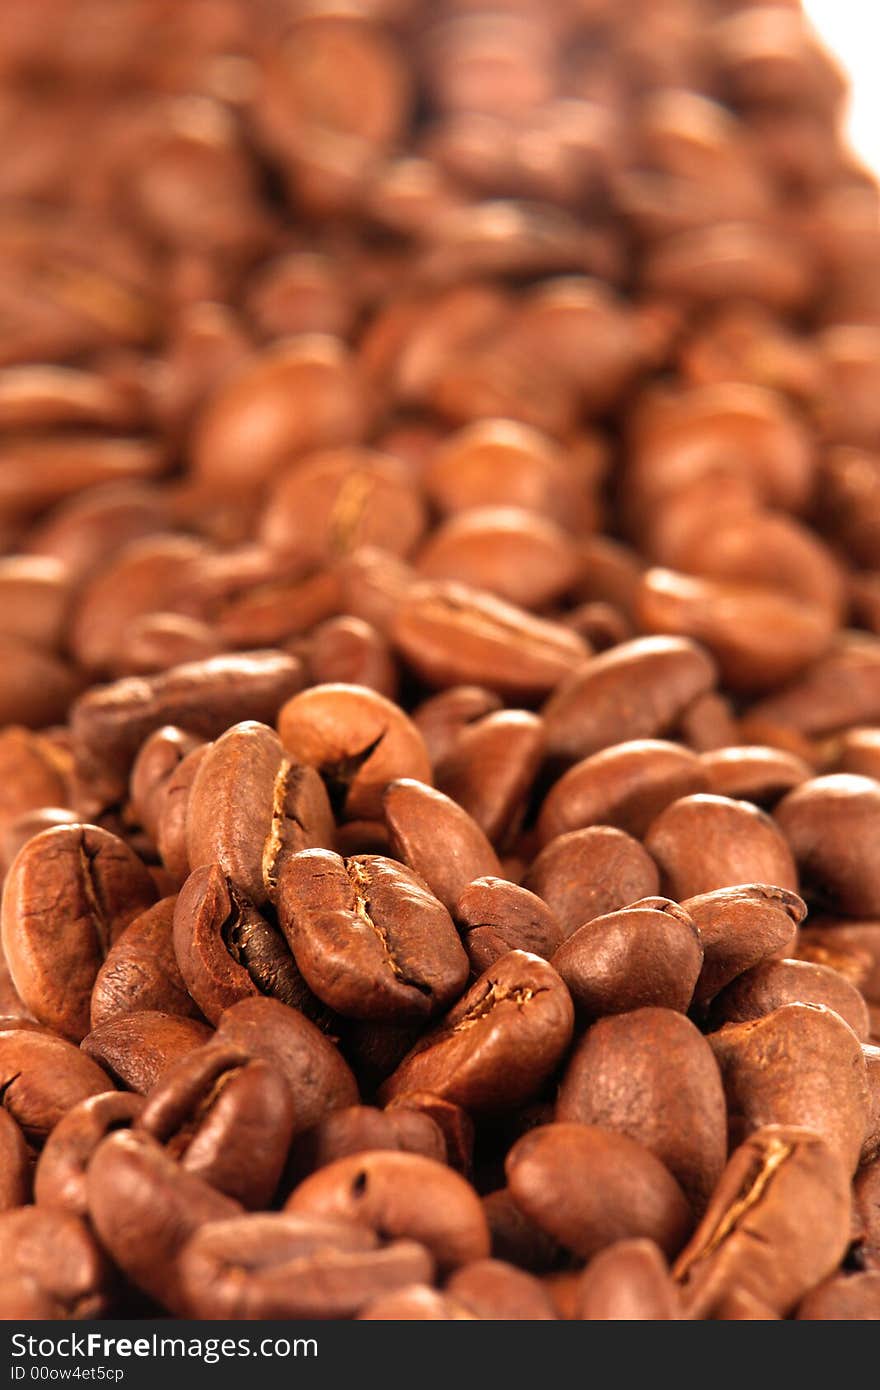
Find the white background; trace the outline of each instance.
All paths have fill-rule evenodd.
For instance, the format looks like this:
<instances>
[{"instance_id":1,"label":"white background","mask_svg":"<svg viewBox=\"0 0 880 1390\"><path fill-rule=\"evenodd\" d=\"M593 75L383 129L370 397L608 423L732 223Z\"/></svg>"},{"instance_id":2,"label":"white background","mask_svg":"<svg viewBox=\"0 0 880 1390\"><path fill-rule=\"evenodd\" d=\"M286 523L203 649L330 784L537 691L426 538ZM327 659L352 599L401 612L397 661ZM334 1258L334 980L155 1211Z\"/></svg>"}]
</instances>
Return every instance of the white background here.
<instances>
[{"instance_id":1,"label":"white background","mask_svg":"<svg viewBox=\"0 0 880 1390\"><path fill-rule=\"evenodd\" d=\"M852 85L848 129L850 142L864 163L880 175L880 0L803 0L803 8L828 48L834 52L842 66L848 72Z\"/></svg>"}]
</instances>

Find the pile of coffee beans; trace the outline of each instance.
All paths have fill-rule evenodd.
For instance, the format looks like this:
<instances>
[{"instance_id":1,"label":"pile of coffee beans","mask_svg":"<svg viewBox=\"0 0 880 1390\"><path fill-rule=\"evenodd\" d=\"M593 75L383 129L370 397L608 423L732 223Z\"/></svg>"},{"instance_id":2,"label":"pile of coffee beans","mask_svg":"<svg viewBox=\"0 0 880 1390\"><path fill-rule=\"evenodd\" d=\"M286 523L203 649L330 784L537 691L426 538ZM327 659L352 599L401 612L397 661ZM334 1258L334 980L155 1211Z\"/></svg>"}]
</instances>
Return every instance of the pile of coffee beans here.
<instances>
[{"instance_id":1,"label":"pile of coffee beans","mask_svg":"<svg viewBox=\"0 0 880 1390\"><path fill-rule=\"evenodd\" d=\"M0 987L0 1314L8 1318L880 1319L880 194L839 135L846 85L794 2L686 0L35 0L0 7Z\"/></svg>"}]
</instances>

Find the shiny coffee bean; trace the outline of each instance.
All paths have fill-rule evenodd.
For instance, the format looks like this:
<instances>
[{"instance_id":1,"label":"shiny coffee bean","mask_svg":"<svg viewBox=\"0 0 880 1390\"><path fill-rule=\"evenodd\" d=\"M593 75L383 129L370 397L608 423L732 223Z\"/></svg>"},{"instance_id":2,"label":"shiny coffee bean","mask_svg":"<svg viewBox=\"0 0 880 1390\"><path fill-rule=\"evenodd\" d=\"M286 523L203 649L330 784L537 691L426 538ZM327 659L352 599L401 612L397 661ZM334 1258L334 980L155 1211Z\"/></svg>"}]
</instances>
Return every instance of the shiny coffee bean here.
<instances>
[{"instance_id":1,"label":"shiny coffee bean","mask_svg":"<svg viewBox=\"0 0 880 1390\"><path fill-rule=\"evenodd\" d=\"M96 976L91 996L90 1017L93 1028L124 1015L148 1010L189 1017L198 1017L198 1009L186 986L175 957L172 930L176 896L161 900L134 919L110 949Z\"/></svg>"},{"instance_id":2,"label":"shiny coffee bean","mask_svg":"<svg viewBox=\"0 0 880 1390\"><path fill-rule=\"evenodd\" d=\"M522 885L544 900L557 917L565 937L597 917L626 907L659 891L659 876L654 862L642 846L623 831L604 825L569 832L552 840L533 861Z\"/></svg>"},{"instance_id":3,"label":"shiny coffee bean","mask_svg":"<svg viewBox=\"0 0 880 1390\"><path fill-rule=\"evenodd\" d=\"M84 1218L88 1213L87 1189L87 1171L92 1157L98 1146L110 1132L131 1127L143 1109L145 1102L143 1097L129 1092L108 1091L87 1098L72 1107L55 1125L40 1154L34 1175L34 1198L37 1205L61 1209Z\"/></svg>"}]
</instances>

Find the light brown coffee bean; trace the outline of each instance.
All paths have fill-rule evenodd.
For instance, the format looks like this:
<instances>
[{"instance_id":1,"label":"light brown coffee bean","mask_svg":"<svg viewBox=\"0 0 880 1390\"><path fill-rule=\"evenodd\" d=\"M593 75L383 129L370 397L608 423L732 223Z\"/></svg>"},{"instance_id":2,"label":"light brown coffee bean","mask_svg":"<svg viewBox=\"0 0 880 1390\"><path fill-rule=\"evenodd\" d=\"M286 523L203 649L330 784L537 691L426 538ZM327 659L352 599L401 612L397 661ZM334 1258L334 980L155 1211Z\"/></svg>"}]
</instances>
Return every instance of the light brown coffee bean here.
<instances>
[{"instance_id":1,"label":"light brown coffee bean","mask_svg":"<svg viewBox=\"0 0 880 1390\"><path fill-rule=\"evenodd\" d=\"M463 890L473 879L487 875L500 875L501 867L494 850L480 827L457 802L440 792L413 779L396 779L386 787L383 794L383 806L392 852L415 872L449 910L453 911Z\"/></svg>"},{"instance_id":2,"label":"light brown coffee bean","mask_svg":"<svg viewBox=\"0 0 880 1390\"><path fill-rule=\"evenodd\" d=\"M81 1048L88 1058L92 1058L125 1087L144 1095L150 1093L168 1068L210 1039L212 1030L201 1021L155 1011L142 1011L117 1017L94 1028L82 1041Z\"/></svg>"},{"instance_id":3,"label":"light brown coffee bean","mask_svg":"<svg viewBox=\"0 0 880 1390\"><path fill-rule=\"evenodd\" d=\"M835 774L806 781L786 796L777 809L775 818L792 851L808 892L814 893L832 909L855 916L871 917L880 911L880 884L871 850L880 821L880 785L872 779L848 774Z\"/></svg>"},{"instance_id":4,"label":"light brown coffee bean","mask_svg":"<svg viewBox=\"0 0 880 1390\"><path fill-rule=\"evenodd\" d=\"M694 1002L703 1009L724 986L754 965L787 951L796 939L798 926L806 916L806 905L795 893L772 885L752 883L717 890L686 899L681 904L698 927L704 952L704 963L695 991Z\"/></svg>"},{"instance_id":5,"label":"light brown coffee bean","mask_svg":"<svg viewBox=\"0 0 880 1390\"><path fill-rule=\"evenodd\" d=\"M580 1279L577 1296L578 1317L582 1320L611 1321L656 1320L680 1320L683 1316L680 1297L661 1251L652 1241L643 1238L618 1241L598 1253L590 1262Z\"/></svg>"},{"instance_id":6,"label":"light brown coffee bean","mask_svg":"<svg viewBox=\"0 0 880 1390\"><path fill-rule=\"evenodd\" d=\"M198 1017L198 1007L188 991L175 957L172 931L176 897L167 897L136 917L129 925L111 948L97 974L91 995L90 1020L93 1028L125 1015L152 1010L187 1017Z\"/></svg>"}]
</instances>

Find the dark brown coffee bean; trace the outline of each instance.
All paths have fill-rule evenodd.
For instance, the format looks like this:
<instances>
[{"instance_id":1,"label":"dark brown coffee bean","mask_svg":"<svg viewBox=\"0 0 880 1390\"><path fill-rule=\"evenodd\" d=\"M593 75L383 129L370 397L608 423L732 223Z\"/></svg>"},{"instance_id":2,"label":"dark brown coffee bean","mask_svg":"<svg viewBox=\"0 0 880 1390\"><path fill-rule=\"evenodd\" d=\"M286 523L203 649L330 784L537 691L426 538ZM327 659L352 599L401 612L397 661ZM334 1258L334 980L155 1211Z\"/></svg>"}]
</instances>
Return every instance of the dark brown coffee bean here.
<instances>
[{"instance_id":1,"label":"dark brown coffee bean","mask_svg":"<svg viewBox=\"0 0 880 1390\"><path fill-rule=\"evenodd\" d=\"M436 765L436 778L439 789L460 805L473 818L496 848L507 844L519 829L527 808L527 800L543 759L545 744L542 719L526 711L505 710L490 714L464 728L445 758Z\"/></svg>"},{"instance_id":2,"label":"dark brown coffee bean","mask_svg":"<svg viewBox=\"0 0 880 1390\"><path fill-rule=\"evenodd\" d=\"M445 1286L447 1293L471 1312L475 1317L486 1320L555 1320L557 1315L550 1299L538 1280L512 1265L493 1258L473 1262L456 1270Z\"/></svg>"},{"instance_id":3,"label":"dark brown coffee bean","mask_svg":"<svg viewBox=\"0 0 880 1390\"><path fill-rule=\"evenodd\" d=\"M85 1218L88 1213L86 1182L87 1169L97 1147L110 1132L131 1126L144 1107L144 1097L126 1092L108 1091L90 1097L73 1106L55 1125L40 1154L34 1175L34 1201L41 1206L61 1209Z\"/></svg>"},{"instance_id":4,"label":"dark brown coffee bean","mask_svg":"<svg viewBox=\"0 0 880 1390\"><path fill-rule=\"evenodd\" d=\"M224 1010L241 999L267 995L303 1012L315 1022L330 1023L330 1013L310 991L280 930L234 889L216 864L195 870L183 886L174 911L173 944L177 966L189 992L207 1019L216 1024Z\"/></svg>"},{"instance_id":5,"label":"dark brown coffee bean","mask_svg":"<svg viewBox=\"0 0 880 1390\"><path fill-rule=\"evenodd\" d=\"M868 1120L868 1090L865 1061L856 1036L837 1014L824 1007L810 1004L787 1004L755 1021L728 1024L708 1038L722 1073L733 1143L744 1141L753 1130L769 1124L797 1124L810 1128L838 1152L851 1173L858 1163Z\"/></svg>"},{"instance_id":6,"label":"dark brown coffee bean","mask_svg":"<svg viewBox=\"0 0 880 1390\"><path fill-rule=\"evenodd\" d=\"M395 616L390 636L401 656L423 681L435 688L475 683L512 697L538 698L548 693L589 654L585 642L564 626L533 616L525 610L466 585L437 581L422 581L405 594Z\"/></svg>"},{"instance_id":7,"label":"dark brown coffee bean","mask_svg":"<svg viewBox=\"0 0 880 1390\"><path fill-rule=\"evenodd\" d=\"M483 1198L483 1207L489 1224L493 1257L516 1265L533 1273L542 1274L554 1268L567 1257L562 1247L526 1216L514 1201L507 1187L496 1190Z\"/></svg>"},{"instance_id":8,"label":"dark brown coffee bean","mask_svg":"<svg viewBox=\"0 0 880 1390\"><path fill-rule=\"evenodd\" d=\"M602 915L628 906L659 891L659 877L655 864L642 846L623 831L603 825L575 831L556 837L536 856L522 885L543 899L555 914L566 937L583 925Z\"/></svg>"},{"instance_id":9,"label":"dark brown coffee bean","mask_svg":"<svg viewBox=\"0 0 880 1390\"><path fill-rule=\"evenodd\" d=\"M291 1157L291 1170L300 1179L338 1159L365 1152L383 1150L417 1153L440 1162L445 1162L447 1155L446 1142L440 1129L427 1114L400 1108L384 1111L368 1106L354 1106L335 1111L325 1116L319 1124L298 1136Z\"/></svg>"},{"instance_id":10,"label":"dark brown coffee bean","mask_svg":"<svg viewBox=\"0 0 880 1390\"><path fill-rule=\"evenodd\" d=\"M651 825L645 837L645 845L660 867L664 891L678 901L737 884L758 882L798 891L797 871L788 845L771 819L749 803L715 796L697 795L683 798L667 807Z\"/></svg>"},{"instance_id":11,"label":"dark brown coffee bean","mask_svg":"<svg viewBox=\"0 0 880 1390\"><path fill-rule=\"evenodd\" d=\"M198 740L192 735L172 725L165 725L154 731L142 744L133 763L129 785L129 791L132 809L139 823L147 832L154 844L158 843L158 825L163 796L170 778L184 758L198 746Z\"/></svg>"},{"instance_id":12,"label":"dark brown coffee bean","mask_svg":"<svg viewBox=\"0 0 880 1390\"><path fill-rule=\"evenodd\" d=\"M86 1035L81 1044L83 1052L98 1063L126 1088L145 1095L151 1091L170 1066L209 1040L212 1030L201 1021L155 1011L143 1011L120 1016L102 1024Z\"/></svg>"},{"instance_id":13,"label":"dark brown coffee bean","mask_svg":"<svg viewBox=\"0 0 880 1390\"><path fill-rule=\"evenodd\" d=\"M187 857L191 870L215 863L242 894L258 907L274 896L285 859L307 848L332 848L335 830L332 812L322 780L312 767L297 765L286 758L278 735L269 727L252 721L236 725L214 742L200 762L191 789L186 818ZM245 803L249 811L241 815Z\"/></svg>"},{"instance_id":14,"label":"dark brown coffee bean","mask_svg":"<svg viewBox=\"0 0 880 1390\"><path fill-rule=\"evenodd\" d=\"M19 1124L29 1142L35 1145L41 1144L65 1114L82 1100L109 1090L113 1085L106 1071L72 1044L35 1025L25 1022L4 1020L0 1032L0 1091L3 1106Z\"/></svg>"},{"instance_id":15,"label":"dark brown coffee bean","mask_svg":"<svg viewBox=\"0 0 880 1390\"><path fill-rule=\"evenodd\" d=\"M0 1109L0 1213L25 1206L29 1200L31 1188L31 1168L27 1144L20 1126L7 1109Z\"/></svg>"},{"instance_id":16,"label":"dark brown coffee bean","mask_svg":"<svg viewBox=\"0 0 880 1390\"><path fill-rule=\"evenodd\" d=\"M106 1259L84 1222L67 1213L31 1206L0 1213L0 1232L6 1273L26 1288L33 1284L50 1311L47 1316L56 1319L86 1319L100 1317L108 1312L111 1275ZM4 1310L4 1315L14 1316L11 1310Z\"/></svg>"},{"instance_id":17,"label":"dark brown coffee bean","mask_svg":"<svg viewBox=\"0 0 880 1390\"><path fill-rule=\"evenodd\" d=\"M880 1270L836 1276L820 1284L809 1293L799 1305L796 1314L797 1320L833 1320L837 1321L880 1320Z\"/></svg>"},{"instance_id":18,"label":"dark brown coffee bean","mask_svg":"<svg viewBox=\"0 0 880 1390\"><path fill-rule=\"evenodd\" d=\"M686 1239L692 1224L688 1205L677 1183L660 1161L647 1150L623 1135L580 1124L558 1123L536 1128L519 1140L509 1152L505 1167L512 1196L528 1217L568 1249L587 1260L613 1242L633 1237L645 1237L656 1242L666 1254L676 1254Z\"/></svg>"},{"instance_id":19,"label":"dark brown coffee bean","mask_svg":"<svg viewBox=\"0 0 880 1390\"><path fill-rule=\"evenodd\" d=\"M546 845L557 836L593 825L613 825L637 837L642 836L656 816L670 803L684 796L710 789L708 776L702 771L698 757L680 745L642 738L599 751L568 770L554 786L543 802L538 823L538 833L541 844Z\"/></svg>"},{"instance_id":20,"label":"dark brown coffee bean","mask_svg":"<svg viewBox=\"0 0 880 1390\"><path fill-rule=\"evenodd\" d=\"M701 1008L706 1006L725 985L752 966L786 951L795 939L798 926L806 915L806 906L796 894L772 885L752 883L706 893L684 900L682 906L698 927L704 951L704 964L695 990L694 1001Z\"/></svg>"},{"instance_id":21,"label":"dark brown coffee bean","mask_svg":"<svg viewBox=\"0 0 880 1390\"><path fill-rule=\"evenodd\" d=\"M453 911L464 887L477 877L500 874L501 866L484 832L458 803L423 783L409 779L398 779L388 785L383 794L384 814L393 855L404 862L423 880L449 911Z\"/></svg>"},{"instance_id":22,"label":"dark brown coffee bean","mask_svg":"<svg viewBox=\"0 0 880 1390\"><path fill-rule=\"evenodd\" d=\"M588 1124L625 1134L657 1155L677 1180L697 1213L704 1209L722 1172L727 1154L727 1112L720 1074L709 1044L688 1019L668 1009L643 1008L599 1021L586 1032L574 1051L562 1081L556 1107L558 1120Z\"/></svg>"},{"instance_id":23,"label":"dark brown coffee bean","mask_svg":"<svg viewBox=\"0 0 880 1390\"><path fill-rule=\"evenodd\" d=\"M870 1002L880 1000L880 921L854 922L847 919L817 917L811 918L811 925L802 928L798 935L797 958L830 967L861 992L864 998Z\"/></svg>"},{"instance_id":24,"label":"dark brown coffee bean","mask_svg":"<svg viewBox=\"0 0 880 1390\"><path fill-rule=\"evenodd\" d=\"M71 725L78 754L94 759L124 779L136 752L151 733L166 724L173 724L200 738L211 739L245 717L271 722L282 704L302 686L301 663L283 652L267 651L216 657L206 661L184 664L150 677L127 677L82 696L71 713Z\"/></svg>"},{"instance_id":25,"label":"dark brown coffee bean","mask_svg":"<svg viewBox=\"0 0 880 1390\"><path fill-rule=\"evenodd\" d=\"M716 673L710 657L694 643L679 637L646 637L625 643L586 662L571 678L560 686L543 709L549 752L571 762L627 740L656 737L673 727L684 710L698 696L713 688Z\"/></svg>"},{"instance_id":26,"label":"dark brown coffee bean","mask_svg":"<svg viewBox=\"0 0 880 1390\"><path fill-rule=\"evenodd\" d=\"M250 1056L261 1057L277 1068L287 1081L294 1103L294 1135L306 1130L319 1122L323 1116L333 1110L358 1103L359 1097L355 1079L336 1047L299 1011L272 999L252 998L242 1000L226 1009L219 1020L215 1041L241 1048Z\"/></svg>"},{"instance_id":27,"label":"dark brown coffee bean","mask_svg":"<svg viewBox=\"0 0 880 1390\"><path fill-rule=\"evenodd\" d=\"M386 1110L393 1113L398 1110L410 1111L414 1116L428 1118L439 1129L443 1139L445 1161L457 1171L469 1176L471 1172L475 1134L473 1121L463 1108L428 1091L403 1092L389 1101Z\"/></svg>"},{"instance_id":28,"label":"dark brown coffee bean","mask_svg":"<svg viewBox=\"0 0 880 1390\"><path fill-rule=\"evenodd\" d=\"M381 794L389 782L399 777L413 777L430 784L431 770L423 739L409 718L400 709L375 692L357 686L329 685L313 687L287 702L280 711L278 722L279 734L285 750L295 761L317 769L325 780L332 804L347 818L381 818L382 809Z\"/></svg>"},{"instance_id":29,"label":"dark brown coffee bean","mask_svg":"<svg viewBox=\"0 0 880 1390\"><path fill-rule=\"evenodd\" d=\"M489 1255L489 1234L485 1216L475 1192L465 1180L445 1166L413 1153L375 1152L340 1159L310 1176L295 1189L284 1209L296 1215L348 1221L368 1227L387 1239L415 1240L429 1251L443 1272Z\"/></svg>"},{"instance_id":30,"label":"dark brown coffee bean","mask_svg":"<svg viewBox=\"0 0 880 1390\"><path fill-rule=\"evenodd\" d=\"M665 899L647 899L622 910L594 918L569 936L551 957L551 962L567 985L576 1009L582 1016L593 1018L654 1005L687 1012L703 965L703 947L697 927L684 909Z\"/></svg>"},{"instance_id":31,"label":"dark brown coffee bean","mask_svg":"<svg viewBox=\"0 0 880 1390\"><path fill-rule=\"evenodd\" d=\"M562 942L562 931L554 915L544 902L534 894L502 878L489 876L477 878L467 885L459 897L455 910L455 916L473 970L481 974L511 949L525 951L549 960Z\"/></svg>"},{"instance_id":32,"label":"dark brown coffee bean","mask_svg":"<svg viewBox=\"0 0 880 1390\"><path fill-rule=\"evenodd\" d=\"M286 861L278 891L280 924L305 979L318 998L346 1017L391 1021L424 1018L444 1007L459 995L467 978L468 961L448 913L417 875L394 861L380 856L360 856L347 861L327 851L311 850Z\"/></svg>"},{"instance_id":33,"label":"dark brown coffee bean","mask_svg":"<svg viewBox=\"0 0 880 1390\"><path fill-rule=\"evenodd\" d=\"M293 1128L293 1100L284 1077L268 1063L223 1044L213 1044L194 1051L166 1069L135 1122L134 1129L151 1134L182 1167L248 1208L259 1208L269 1204L276 1189L288 1151Z\"/></svg>"},{"instance_id":34,"label":"dark brown coffee bean","mask_svg":"<svg viewBox=\"0 0 880 1390\"><path fill-rule=\"evenodd\" d=\"M423 737L432 763L437 766L451 755L461 735L471 726L482 720L484 716L498 712L501 708L501 701L495 693L482 687L465 685L452 687L427 699L414 710L412 718Z\"/></svg>"},{"instance_id":35,"label":"dark brown coffee bean","mask_svg":"<svg viewBox=\"0 0 880 1390\"><path fill-rule=\"evenodd\" d=\"M433 1276L433 1261L425 1248L411 1240L392 1240L384 1246L368 1227L351 1222L285 1212L213 1221L191 1236L179 1261L182 1300L187 1316L244 1320L271 1318L337 1319L354 1317L366 1303L390 1291Z\"/></svg>"},{"instance_id":36,"label":"dark brown coffee bean","mask_svg":"<svg viewBox=\"0 0 880 1390\"><path fill-rule=\"evenodd\" d=\"M856 916L870 917L880 912L880 882L871 848L880 825L880 785L872 779L848 774L836 774L807 781L786 796L776 810L776 820L793 853L807 891L814 894L833 910Z\"/></svg>"},{"instance_id":37,"label":"dark brown coffee bean","mask_svg":"<svg viewBox=\"0 0 880 1390\"><path fill-rule=\"evenodd\" d=\"M427 1089L474 1112L507 1111L533 1098L567 1049L573 1028L573 1008L567 990L558 975L545 961L521 951L511 951L486 970L439 1025L420 1040L380 1090L385 1102L409 1090Z\"/></svg>"},{"instance_id":38,"label":"dark brown coffee bean","mask_svg":"<svg viewBox=\"0 0 880 1390\"><path fill-rule=\"evenodd\" d=\"M12 867L4 890L2 915L4 951L19 993L37 1018L76 1042L88 1031L89 1001L95 978L107 952L127 925L156 900L154 885L144 865L117 836L94 826L72 826L46 830L25 845Z\"/></svg>"},{"instance_id":39,"label":"dark brown coffee bean","mask_svg":"<svg viewBox=\"0 0 880 1390\"><path fill-rule=\"evenodd\" d=\"M613 1321L650 1320L680 1320L683 1316L680 1297L662 1253L652 1241L644 1239L628 1239L608 1246L592 1259L580 1279L577 1299L578 1315L581 1320Z\"/></svg>"},{"instance_id":40,"label":"dark brown coffee bean","mask_svg":"<svg viewBox=\"0 0 880 1390\"><path fill-rule=\"evenodd\" d=\"M839 1014L860 1039L867 1039L870 1027L868 1009L860 992L829 967L801 960L765 960L741 974L712 1001L711 1017L714 1025L743 1022L761 1017L784 1005L795 1003L822 1005Z\"/></svg>"},{"instance_id":41,"label":"dark brown coffee bean","mask_svg":"<svg viewBox=\"0 0 880 1390\"><path fill-rule=\"evenodd\" d=\"M111 948L95 979L90 1004L91 1026L95 1028L122 1016L148 1010L189 1017L198 1017L197 1005L190 996L175 957L172 930L176 896L163 899L137 917L129 925Z\"/></svg>"},{"instance_id":42,"label":"dark brown coffee bean","mask_svg":"<svg viewBox=\"0 0 880 1390\"><path fill-rule=\"evenodd\" d=\"M185 1310L179 1263L181 1252L192 1235L206 1223L223 1221L241 1214L238 1203L214 1189L197 1176L181 1168L150 1135L128 1131L109 1135L96 1149L87 1173L88 1212L100 1243L128 1278L162 1307L183 1316Z\"/></svg>"},{"instance_id":43,"label":"dark brown coffee bean","mask_svg":"<svg viewBox=\"0 0 880 1390\"><path fill-rule=\"evenodd\" d=\"M848 1175L838 1156L817 1135L805 1129L770 1124L757 1130L733 1153L700 1226L678 1260L673 1272L681 1286L686 1310L690 1316L707 1316L734 1291L740 1288L783 1317L790 1313L806 1292L837 1267L849 1240L849 1206Z\"/></svg>"}]
</instances>

